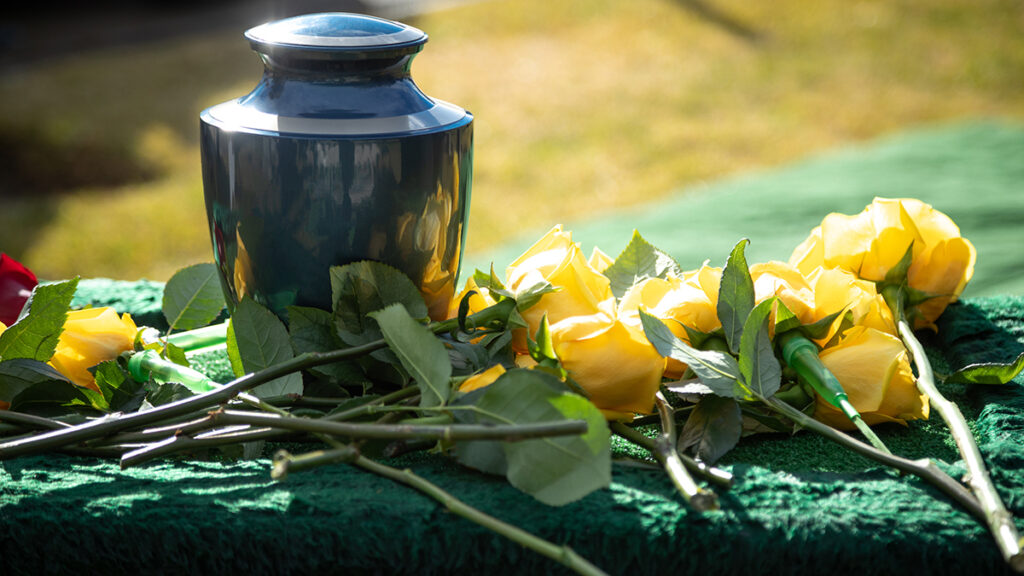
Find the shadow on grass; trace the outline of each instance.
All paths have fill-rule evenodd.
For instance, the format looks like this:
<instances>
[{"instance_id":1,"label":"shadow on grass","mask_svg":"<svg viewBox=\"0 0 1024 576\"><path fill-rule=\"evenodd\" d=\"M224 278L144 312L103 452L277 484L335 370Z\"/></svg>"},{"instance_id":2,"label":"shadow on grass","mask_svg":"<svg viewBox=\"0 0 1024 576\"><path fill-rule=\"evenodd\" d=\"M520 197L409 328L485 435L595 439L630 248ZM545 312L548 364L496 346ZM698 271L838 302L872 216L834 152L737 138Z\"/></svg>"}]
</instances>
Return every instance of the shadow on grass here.
<instances>
[{"instance_id":1,"label":"shadow on grass","mask_svg":"<svg viewBox=\"0 0 1024 576\"><path fill-rule=\"evenodd\" d=\"M0 126L0 146L5 152L0 158L0 195L6 198L19 197L27 198L54 194L67 190L97 187L115 187L151 179L156 176L156 169L143 163L133 154L89 141L56 142L48 139L38 131L20 127Z\"/></svg>"},{"instance_id":2,"label":"shadow on grass","mask_svg":"<svg viewBox=\"0 0 1024 576\"><path fill-rule=\"evenodd\" d=\"M60 143L49 140L37 131L0 125L0 146L5 152L0 158L0 196L4 203L3 220L18 225L0 226L0 249L17 257L25 252L33 243L38 232L44 229L55 215L59 205L57 197L70 191L93 188L110 188L151 180L159 176L159 171L140 160L137 155L92 142L82 141Z\"/></svg>"}]
</instances>

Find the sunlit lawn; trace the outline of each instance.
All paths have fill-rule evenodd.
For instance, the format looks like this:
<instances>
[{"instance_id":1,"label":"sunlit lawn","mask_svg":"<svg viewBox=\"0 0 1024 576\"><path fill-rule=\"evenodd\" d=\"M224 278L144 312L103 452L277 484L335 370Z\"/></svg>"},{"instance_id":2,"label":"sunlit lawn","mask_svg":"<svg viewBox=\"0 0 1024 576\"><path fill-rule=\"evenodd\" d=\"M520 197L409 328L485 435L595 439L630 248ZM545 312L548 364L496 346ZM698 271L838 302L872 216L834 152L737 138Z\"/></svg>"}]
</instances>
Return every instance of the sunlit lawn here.
<instances>
[{"instance_id":1,"label":"sunlit lawn","mask_svg":"<svg viewBox=\"0 0 1024 576\"><path fill-rule=\"evenodd\" d=\"M705 0L699 3L666 0L596 1L507 0L472 4L427 15L413 22L432 37L413 67L414 76L427 94L468 107L476 116L476 155L469 251L480 251L527 230L643 202L726 175L782 164L821 150L917 126L965 117L994 116L1024 119L1024 11L1019 1L779 1ZM28 129L59 149L93 143L111 151L113 165L141 166L156 176L149 180L40 195L32 190L0 200L0 249L20 258L44 277L89 276L164 279L181 266L211 258L199 175L198 114L203 107L246 93L257 81L262 68L237 29L136 49L81 54L0 79L0 130ZM736 26L714 21L692 4L717 10ZM35 171L64 171L61 162L42 161Z\"/></svg>"}]
</instances>

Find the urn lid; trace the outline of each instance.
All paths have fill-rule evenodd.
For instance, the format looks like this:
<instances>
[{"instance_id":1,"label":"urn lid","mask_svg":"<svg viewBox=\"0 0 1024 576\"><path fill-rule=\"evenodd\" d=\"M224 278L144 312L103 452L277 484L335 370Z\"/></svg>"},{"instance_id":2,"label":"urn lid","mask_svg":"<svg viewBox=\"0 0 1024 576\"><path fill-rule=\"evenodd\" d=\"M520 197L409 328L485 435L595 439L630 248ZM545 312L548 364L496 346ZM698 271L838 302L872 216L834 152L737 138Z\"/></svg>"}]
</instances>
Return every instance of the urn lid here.
<instances>
[{"instance_id":1,"label":"urn lid","mask_svg":"<svg viewBox=\"0 0 1024 576\"><path fill-rule=\"evenodd\" d=\"M397 137L445 130L470 123L473 116L460 107L427 97L413 82L410 73L411 61L427 40L427 35L419 29L400 23L365 15L345 13L324 13L303 15L269 23L248 30L245 35L266 66L260 83L249 95L208 108L201 115L202 121L230 132L243 131L263 134L326 138L360 138Z\"/></svg>"},{"instance_id":2,"label":"urn lid","mask_svg":"<svg viewBox=\"0 0 1024 576\"><path fill-rule=\"evenodd\" d=\"M268 23L250 29L245 34L256 51L265 53L286 50L329 52L341 57L349 56L357 58L361 56L388 54L408 54L418 52L429 37L417 28L401 23L366 15L338 12L302 15Z\"/></svg>"}]
</instances>

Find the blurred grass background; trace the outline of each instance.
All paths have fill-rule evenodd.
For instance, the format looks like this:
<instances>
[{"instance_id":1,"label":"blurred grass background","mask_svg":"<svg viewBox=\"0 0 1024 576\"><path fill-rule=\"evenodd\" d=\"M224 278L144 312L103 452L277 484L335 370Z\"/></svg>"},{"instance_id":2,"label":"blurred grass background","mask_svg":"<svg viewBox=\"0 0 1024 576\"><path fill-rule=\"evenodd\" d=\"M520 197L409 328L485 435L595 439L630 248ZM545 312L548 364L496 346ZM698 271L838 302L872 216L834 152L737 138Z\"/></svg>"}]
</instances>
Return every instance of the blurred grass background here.
<instances>
[{"instance_id":1,"label":"blurred grass background","mask_svg":"<svg viewBox=\"0 0 1024 576\"><path fill-rule=\"evenodd\" d=\"M413 66L414 77L427 94L471 109L476 119L475 175L467 253L485 252L520 233L652 201L697 183L787 163L817 152L916 127L965 118L996 117L1024 123L1024 3L1020 0L847 0L751 2L740 0L489 0L402 18L426 31L432 38ZM212 259L202 195L197 116L203 108L249 92L263 70L238 28L225 28L124 47L85 51L3 71L0 84L0 248L48 279L74 276L164 280L181 266Z\"/></svg>"}]
</instances>

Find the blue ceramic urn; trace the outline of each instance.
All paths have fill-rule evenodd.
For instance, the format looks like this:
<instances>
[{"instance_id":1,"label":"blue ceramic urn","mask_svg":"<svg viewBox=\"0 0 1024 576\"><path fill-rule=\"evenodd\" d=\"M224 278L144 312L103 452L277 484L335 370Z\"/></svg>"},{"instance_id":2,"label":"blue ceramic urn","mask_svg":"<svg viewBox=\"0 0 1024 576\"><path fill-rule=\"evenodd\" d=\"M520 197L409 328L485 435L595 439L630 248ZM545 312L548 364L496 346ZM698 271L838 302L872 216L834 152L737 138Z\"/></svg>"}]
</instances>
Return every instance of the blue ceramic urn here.
<instances>
[{"instance_id":1,"label":"blue ceramic urn","mask_svg":"<svg viewBox=\"0 0 1024 576\"><path fill-rule=\"evenodd\" d=\"M373 17L342 12L296 16L250 29L245 35L266 66L263 78L249 95L203 110L200 120L203 183L207 213L216 261L229 307L247 295L286 318L289 304L331 309L330 267L368 258L399 268L419 286L434 319L444 317L455 292L470 201L473 144L472 115L458 107L426 96L410 77L411 62L427 40L427 35L412 26Z\"/></svg>"}]
</instances>

